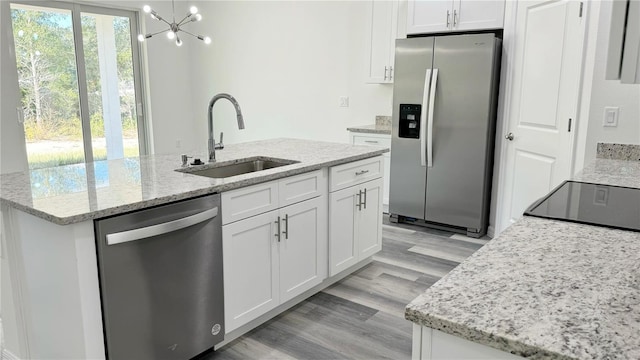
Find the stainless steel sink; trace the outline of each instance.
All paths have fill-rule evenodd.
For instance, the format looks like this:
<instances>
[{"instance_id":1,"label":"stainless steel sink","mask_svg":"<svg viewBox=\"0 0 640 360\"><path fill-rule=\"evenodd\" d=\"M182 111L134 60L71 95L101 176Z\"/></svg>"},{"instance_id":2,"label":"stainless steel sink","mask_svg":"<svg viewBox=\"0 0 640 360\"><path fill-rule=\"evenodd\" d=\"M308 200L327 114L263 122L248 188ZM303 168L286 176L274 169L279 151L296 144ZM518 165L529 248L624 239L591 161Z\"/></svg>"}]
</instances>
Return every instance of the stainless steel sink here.
<instances>
[{"instance_id":1,"label":"stainless steel sink","mask_svg":"<svg viewBox=\"0 0 640 360\"><path fill-rule=\"evenodd\" d=\"M181 169L179 171L191 174L213 178L225 178L259 171L297 163L298 161L279 159L268 159L253 158L242 161L229 164L219 164L221 165L214 164L213 166L199 170Z\"/></svg>"}]
</instances>

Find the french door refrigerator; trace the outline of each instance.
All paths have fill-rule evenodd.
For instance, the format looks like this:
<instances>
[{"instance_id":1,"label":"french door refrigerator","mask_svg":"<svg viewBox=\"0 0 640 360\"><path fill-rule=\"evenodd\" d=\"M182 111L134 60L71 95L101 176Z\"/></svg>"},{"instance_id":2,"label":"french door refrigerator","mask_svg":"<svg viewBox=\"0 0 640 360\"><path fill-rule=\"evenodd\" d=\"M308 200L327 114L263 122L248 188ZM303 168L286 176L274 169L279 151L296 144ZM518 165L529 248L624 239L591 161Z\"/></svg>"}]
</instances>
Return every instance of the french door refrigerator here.
<instances>
[{"instance_id":1,"label":"french door refrigerator","mask_svg":"<svg viewBox=\"0 0 640 360\"><path fill-rule=\"evenodd\" d=\"M448 229L475 237L483 236L487 231L493 164L495 126L501 51L501 41L492 34L459 35L397 39L396 44L393 102L389 213L393 222L409 222L432 227Z\"/></svg>"}]
</instances>

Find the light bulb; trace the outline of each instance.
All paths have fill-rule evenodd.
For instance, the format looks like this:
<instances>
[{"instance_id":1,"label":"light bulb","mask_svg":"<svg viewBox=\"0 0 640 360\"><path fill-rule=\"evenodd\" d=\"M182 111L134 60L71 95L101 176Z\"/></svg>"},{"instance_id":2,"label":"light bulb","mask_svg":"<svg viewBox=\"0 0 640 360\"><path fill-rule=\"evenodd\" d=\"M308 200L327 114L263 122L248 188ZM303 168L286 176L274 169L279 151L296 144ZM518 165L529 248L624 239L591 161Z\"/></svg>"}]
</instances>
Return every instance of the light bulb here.
<instances>
[{"instance_id":1,"label":"light bulb","mask_svg":"<svg viewBox=\"0 0 640 360\"><path fill-rule=\"evenodd\" d=\"M148 5L144 5L143 10L146 13L150 13L151 11L151 7Z\"/></svg>"},{"instance_id":2,"label":"light bulb","mask_svg":"<svg viewBox=\"0 0 640 360\"><path fill-rule=\"evenodd\" d=\"M191 14L195 14L198 13L198 10L196 6L191 6L190 8L190 12Z\"/></svg>"},{"instance_id":3,"label":"light bulb","mask_svg":"<svg viewBox=\"0 0 640 360\"><path fill-rule=\"evenodd\" d=\"M140 34L139 33L138 37L137 37L140 42L144 42L145 38L144 35Z\"/></svg>"},{"instance_id":4,"label":"light bulb","mask_svg":"<svg viewBox=\"0 0 640 360\"><path fill-rule=\"evenodd\" d=\"M176 44L178 47L182 46L183 43L181 39L177 36L176 37Z\"/></svg>"},{"instance_id":5,"label":"light bulb","mask_svg":"<svg viewBox=\"0 0 640 360\"><path fill-rule=\"evenodd\" d=\"M202 15L200 14L196 14L194 18L193 17L192 21L201 21L202 19Z\"/></svg>"},{"instance_id":6,"label":"light bulb","mask_svg":"<svg viewBox=\"0 0 640 360\"><path fill-rule=\"evenodd\" d=\"M167 33L167 37L169 40L173 40L176 36L175 32L171 31L168 31Z\"/></svg>"},{"instance_id":7,"label":"light bulb","mask_svg":"<svg viewBox=\"0 0 640 360\"><path fill-rule=\"evenodd\" d=\"M212 42L211 38L207 36L207 37L204 38L205 45L206 44L210 44Z\"/></svg>"}]
</instances>

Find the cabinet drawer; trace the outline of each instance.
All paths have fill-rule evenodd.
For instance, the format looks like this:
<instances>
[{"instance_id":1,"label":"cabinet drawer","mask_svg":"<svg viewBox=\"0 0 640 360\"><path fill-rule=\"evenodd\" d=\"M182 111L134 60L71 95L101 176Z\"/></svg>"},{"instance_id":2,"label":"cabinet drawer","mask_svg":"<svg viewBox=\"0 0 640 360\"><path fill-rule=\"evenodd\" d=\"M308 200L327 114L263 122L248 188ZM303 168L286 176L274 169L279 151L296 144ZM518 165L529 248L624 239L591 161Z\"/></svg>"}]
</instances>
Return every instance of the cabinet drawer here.
<instances>
[{"instance_id":1,"label":"cabinet drawer","mask_svg":"<svg viewBox=\"0 0 640 360\"><path fill-rule=\"evenodd\" d=\"M259 184L227 192L221 194L221 204L222 221L223 225L278 208L278 180L265 183Z\"/></svg>"},{"instance_id":2,"label":"cabinet drawer","mask_svg":"<svg viewBox=\"0 0 640 360\"><path fill-rule=\"evenodd\" d=\"M330 187L329 191L335 191L370 180L382 177L384 172L383 167L383 156L377 156L377 157L365 159L332 167L330 170Z\"/></svg>"},{"instance_id":3,"label":"cabinet drawer","mask_svg":"<svg viewBox=\"0 0 640 360\"><path fill-rule=\"evenodd\" d=\"M365 136L353 135L353 145L365 145L374 146L391 147L391 140L390 136L387 138L377 137Z\"/></svg>"},{"instance_id":4,"label":"cabinet drawer","mask_svg":"<svg viewBox=\"0 0 640 360\"><path fill-rule=\"evenodd\" d=\"M327 187L327 183L326 168L323 169L295 176L289 177L279 180L279 187L278 191L279 197L279 207L282 207L316 197L326 193Z\"/></svg>"}]
</instances>

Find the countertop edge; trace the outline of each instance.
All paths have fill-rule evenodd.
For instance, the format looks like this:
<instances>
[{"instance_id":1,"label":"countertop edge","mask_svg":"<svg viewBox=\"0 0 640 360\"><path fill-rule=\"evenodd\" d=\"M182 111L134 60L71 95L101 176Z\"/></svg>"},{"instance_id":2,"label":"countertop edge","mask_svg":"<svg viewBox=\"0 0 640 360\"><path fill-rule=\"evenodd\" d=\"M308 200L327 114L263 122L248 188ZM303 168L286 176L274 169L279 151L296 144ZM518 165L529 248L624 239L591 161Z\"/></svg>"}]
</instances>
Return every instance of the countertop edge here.
<instances>
[{"instance_id":1,"label":"countertop edge","mask_svg":"<svg viewBox=\"0 0 640 360\"><path fill-rule=\"evenodd\" d=\"M4 198L0 198L0 203L5 204L11 207L37 217L58 225L69 225L82 222L126 213L151 207L170 203L196 197L219 193L283 178L342 164L378 156L389 151L389 149L372 150L369 153L349 156L336 160L328 161L260 176L253 177L249 179L244 179L233 182L207 187L173 195L160 197L155 199L123 204L124 205L84 213L66 217L59 217L46 212L29 207Z\"/></svg>"},{"instance_id":2,"label":"countertop edge","mask_svg":"<svg viewBox=\"0 0 640 360\"><path fill-rule=\"evenodd\" d=\"M365 128L367 127L349 127L348 126L347 131L358 133L378 134L387 135L391 135L391 128L387 129Z\"/></svg>"},{"instance_id":3,"label":"countertop edge","mask_svg":"<svg viewBox=\"0 0 640 360\"><path fill-rule=\"evenodd\" d=\"M433 329L469 341L480 344L515 355L533 359L568 360L574 360L572 358L531 345L526 344L503 336L498 336L475 329L468 326L436 317L413 309L408 305L405 309L405 319L410 321L415 324Z\"/></svg>"}]
</instances>

